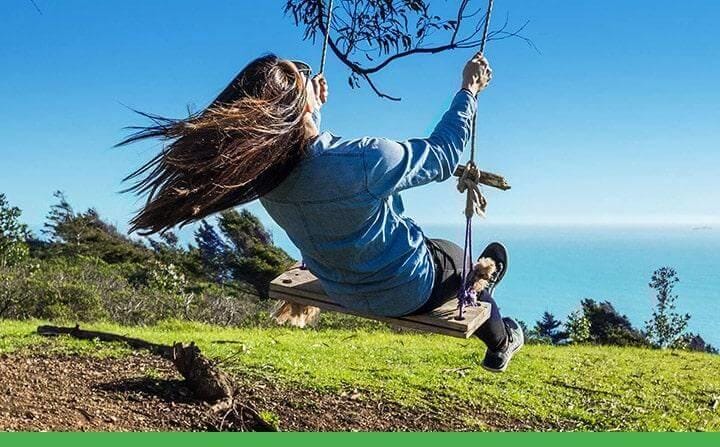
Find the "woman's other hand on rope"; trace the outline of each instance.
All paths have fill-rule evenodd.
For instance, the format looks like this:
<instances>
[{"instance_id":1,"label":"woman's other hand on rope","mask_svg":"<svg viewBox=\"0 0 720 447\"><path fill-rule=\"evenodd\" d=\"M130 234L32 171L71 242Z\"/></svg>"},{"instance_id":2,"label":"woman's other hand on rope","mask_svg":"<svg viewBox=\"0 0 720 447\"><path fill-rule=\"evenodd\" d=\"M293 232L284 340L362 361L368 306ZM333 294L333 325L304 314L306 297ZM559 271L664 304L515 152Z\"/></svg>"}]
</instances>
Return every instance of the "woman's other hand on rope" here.
<instances>
[{"instance_id":1,"label":"woman's other hand on rope","mask_svg":"<svg viewBox=\"0 0 720 447\"><path fill-rule=\"evenodd\" d=\"M492 71L486 58L480 53L476 53L471 60L466 63L463 72L463 77L462 88L470 91L473 95L477 95L481 91L485 89L489 83L492 77Z\"/></svg>"},{"instance_id":2,"label":"woman's other hand on rope","mask_svg":"<svg viewBox=\"0 0 720 447\"><path fill-rule=\"evenodd\" d=\"M328 84L324 76L325 75L321 73L312 78L312 80L318 106L321 106L327 102L329 94Z\"/></svg>"}]
</instances>

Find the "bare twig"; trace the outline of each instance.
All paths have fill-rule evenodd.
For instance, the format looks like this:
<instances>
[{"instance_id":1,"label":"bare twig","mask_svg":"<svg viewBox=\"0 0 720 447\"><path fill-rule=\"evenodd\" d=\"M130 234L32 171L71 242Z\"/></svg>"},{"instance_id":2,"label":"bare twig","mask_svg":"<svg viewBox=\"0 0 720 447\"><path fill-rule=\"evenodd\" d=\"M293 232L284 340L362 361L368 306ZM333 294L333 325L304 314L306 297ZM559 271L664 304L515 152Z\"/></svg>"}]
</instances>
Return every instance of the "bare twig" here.
<instances>
[{"instance_id":1,"label":"bare twig","mask_svg":"<svg viewBox=\"0 0 720 447\"><path fill-rule=\"evenodd\" d=\"M43 13L42 11L37 4L35 0L29 0L33 6L40 15L43 15Z\"/></svg>"}]
</instances>

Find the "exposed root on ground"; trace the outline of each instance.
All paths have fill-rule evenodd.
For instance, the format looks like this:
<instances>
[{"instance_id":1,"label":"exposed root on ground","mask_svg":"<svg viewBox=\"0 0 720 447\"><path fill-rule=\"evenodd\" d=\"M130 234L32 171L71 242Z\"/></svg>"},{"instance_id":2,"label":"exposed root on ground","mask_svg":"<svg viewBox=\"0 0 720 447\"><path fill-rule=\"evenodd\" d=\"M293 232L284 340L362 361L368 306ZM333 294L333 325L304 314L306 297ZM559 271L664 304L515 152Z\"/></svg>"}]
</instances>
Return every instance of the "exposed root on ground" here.
<instances>
[{"instance_id":1,"label":"exposed root on ground","mask_svg":"<svg viewBox=\"0 0 720 447\"><path fill-rule=\"evenodd\" d=\"M185 380L185 384L195 397L210 404L209 410L219 418L217 430L277 431L275 427L263 419L252 406L240 402L237 398L239 390L230 377L218 368L216 364L202 354L200 349L192 342L188 345L176 343L171 346L153 343L140 339L104 332L82 330L77 324L76 327L39 326L37 330L38 334L48 336L68 335L75 338L87 340L98 340L104 342L122 342L135 349L142 349L171 361Z\"/></svg>"}]
</instances>

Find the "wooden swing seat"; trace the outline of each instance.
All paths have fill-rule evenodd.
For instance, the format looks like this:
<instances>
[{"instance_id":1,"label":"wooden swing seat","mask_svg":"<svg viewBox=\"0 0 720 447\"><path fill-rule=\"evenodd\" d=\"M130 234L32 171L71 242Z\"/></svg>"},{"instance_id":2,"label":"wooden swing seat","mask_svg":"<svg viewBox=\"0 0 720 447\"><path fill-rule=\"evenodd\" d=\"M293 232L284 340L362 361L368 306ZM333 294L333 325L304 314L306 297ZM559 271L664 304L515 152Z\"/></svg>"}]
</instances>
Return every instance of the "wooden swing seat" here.
<instances>
[{"instance_id":1,"label":"wooden swing seat","mask_svg":"<svg viewBox=\"0 0 720 447\"><path fill-rule=\"evenodd\" d=\"M283 300L305 305L314 306L322 309L380 321L401 327L466 339L488 319L490 314L490 304L481 302L477 307L469 307L464 310L464 316L462 320L457 319L457 307L455 299L426 314L407 316L395 318L379 316L361 313L345 308L326 295L319 281L309 270L303 269L298 264L276 278L270 283L269 296L274 299Z\"/></svg>"}]
</instances>

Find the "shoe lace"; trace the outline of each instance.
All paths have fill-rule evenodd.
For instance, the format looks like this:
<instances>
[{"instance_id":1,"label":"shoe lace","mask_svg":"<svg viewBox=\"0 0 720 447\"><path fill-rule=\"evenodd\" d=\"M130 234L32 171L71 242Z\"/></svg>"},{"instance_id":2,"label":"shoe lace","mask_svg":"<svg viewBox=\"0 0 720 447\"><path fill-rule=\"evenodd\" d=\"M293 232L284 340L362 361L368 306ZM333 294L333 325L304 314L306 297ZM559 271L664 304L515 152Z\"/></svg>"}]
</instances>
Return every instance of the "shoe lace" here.
<instances>
[{"instance_id":1,"label":"shoe lace","mask_svg":"<svg viewBox=\"0 0 720 447\"><path fill-rule=\"evenodd\" d=\"M510 344L514 342L514 332L507 322L505 321L503 321L503 323L505 327L507 336L508 336L508 344Z\"/></svg>"}]
</instances>

